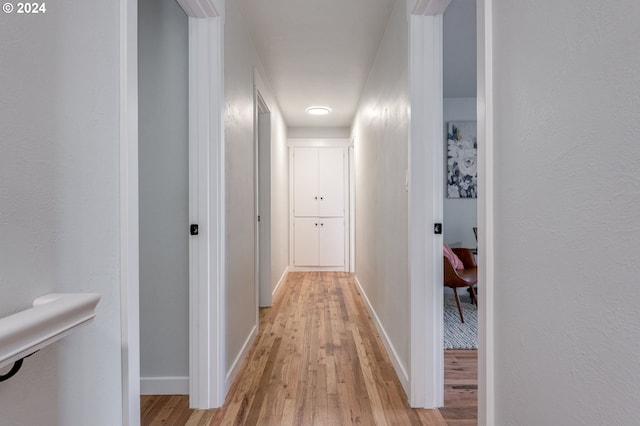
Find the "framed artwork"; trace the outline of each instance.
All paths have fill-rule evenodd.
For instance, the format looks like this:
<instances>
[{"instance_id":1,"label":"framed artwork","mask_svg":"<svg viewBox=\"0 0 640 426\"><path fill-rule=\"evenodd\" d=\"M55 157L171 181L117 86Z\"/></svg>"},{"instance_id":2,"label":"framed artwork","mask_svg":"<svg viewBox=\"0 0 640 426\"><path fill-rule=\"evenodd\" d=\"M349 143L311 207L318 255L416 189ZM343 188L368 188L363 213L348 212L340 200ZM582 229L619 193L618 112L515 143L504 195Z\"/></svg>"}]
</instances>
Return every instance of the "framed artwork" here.
<instances>
[{"instance_id":1,"label":"framed artwork","mask_svg":"<svg viewBox=\"0 0 640 426\"><path fill-rule=\"evenodd\" d=\"M447 128L447 198L477 198L477 189L478 185L477 172L477 121L453 121L448 123Z\"/></svg>"}]
</instances>

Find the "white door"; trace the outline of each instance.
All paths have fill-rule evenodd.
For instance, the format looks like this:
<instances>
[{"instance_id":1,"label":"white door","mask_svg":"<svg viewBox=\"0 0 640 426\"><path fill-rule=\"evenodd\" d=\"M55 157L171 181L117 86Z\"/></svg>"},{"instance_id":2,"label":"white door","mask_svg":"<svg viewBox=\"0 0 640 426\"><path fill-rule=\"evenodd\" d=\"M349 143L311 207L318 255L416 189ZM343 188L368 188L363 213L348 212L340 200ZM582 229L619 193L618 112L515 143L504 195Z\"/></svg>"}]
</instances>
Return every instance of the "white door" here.
<instances>
[{"instance_id":1,"label":"white door","mask_svg":"<svg viewBox=\"0 0 640 426\"><path fill-rule=\"evenodd\" d=\"M344 218L320 218L319 247L319 265L324 266L344 266L345 256L345 235Z\"/></svg>"},{"instance_id":2,"label":"white door","mask_svg":"<svg viewBox=\"0 0 640 426\"><path fill-rule=\"evenodd\" d=\"M320 223L318 218L295 218L294 223L294 266L317 266L319 263L319 235Z\"/></svg>"},{"instance_id":3,"label":"white door","mask_svg":"<svg viewBox=\"0 0 640 426\"><path fill-rule=\"evenodd\" d=\"M303 217L318 216L318 204L319 200L318 191L318 148L297 147L294 151L294 215L297 217Z\"/></svg>"},{"instance_id":4,"label":"white door","mask_svg":"<svg viewBox=\"0 0 640 426\"><path fill-rule=\"evenodd\" d=\"M317 215L321 217L344 217L345 179L344 173L345 163L345 149L340 147L333 148L322 148L318 149L319 193L319 209Z\"/></svg>"}]
</instances>

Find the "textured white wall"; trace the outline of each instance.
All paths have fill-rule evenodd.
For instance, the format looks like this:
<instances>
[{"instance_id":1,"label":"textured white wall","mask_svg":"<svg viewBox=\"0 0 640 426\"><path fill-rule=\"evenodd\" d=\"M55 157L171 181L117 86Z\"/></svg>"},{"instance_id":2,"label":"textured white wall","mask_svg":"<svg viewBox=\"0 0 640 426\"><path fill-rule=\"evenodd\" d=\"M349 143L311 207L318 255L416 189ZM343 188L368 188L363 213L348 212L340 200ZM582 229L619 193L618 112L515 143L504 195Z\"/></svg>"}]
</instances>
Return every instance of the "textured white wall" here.
<instances>
[{"instance_id":1,"label":"textured white wall","mask_svg":"<svg viewBox=\"0 0 640 426\"><path fill-rule=\"evenodd\" d=\"M408 71L408 26L405 1L398 1L389 22L362 96L352 130L355 137L356 203L356 275L405 367L409 367L409 335L410 331L408 255L408 194L405 187L406 171L408 167L409 114Z\"/></svg>"},{"instance_id":2,"label":"textured white wall","mask_svg":"<svg viewBox=\"0 0 640 426\"><path fill-rule=\"evenodd\" d=\"M635 0L619 0L615 5L597 0L569 0L561 2L528 2L494 1L495 139L495 293L496 425L632 425L640 418L639 392L640 386L640 330L638 246L640 239L640 143L640 57L637 53L637 42L640 38L640 3Z\"/></svg>"},{"instance_id":3,"label":"textured white wall","mask_svg":"<svg viewBox=\"0 0 640 426\"><path fill-rule=\"evenodd\" d=\"M452 199L446 198L446 190L445 188L443 233L444 241L448 244L460 244L461 247L476 247L476 242L472 228L477 225L477 199ZM476 121L476 104L477 102L475 98L446 98L444 101L444 109L443 113L445 129L444 152L445 158L443 159L444 163L445 183L447 170L446 155L447 151L446 146L446 125L448 121Z\"/></svg>"},{"instance_id":4,"label":"textured white wall","mask_svg":"<svg viewBox=\"0 0 640 426\"><path fill-rule=\"evenodd\" d=\"M226 347L226 368L231 368L256 322L256 296L254 284L254 216L255 212L254 185L254 120L253 116L254 66L265 80L266 89L262 93L269 105L272 118L271 135L272 175L271 180L272 196L272 281L273 288L288 264L288 176L286 140L286 126L269 87L266 77L244 21L235 2L227 2L225 20L225 92L227 109L225 117L227 230L226 289L227 316Z\"/></svg>"},{"instance_id":5,"label":"textured white wall","mask_svg":"<svg viewBox=\"0 0 640 426\"><path fill-rule=\"evenodd\" d=\"M144 393L146 378L183 378L176 386L165 390L175 394L188 391L189 360L188 355L189 318L188 195L188 19L176 0L140 0L139 5L139 132L140 260L140 331L141 373ZM160 393L159 389L146 389L152 393ZM168 385L176 380L169 379Z\"/></svg>"},{"instance_id":6,"label":"textured white wall","mask_svg":"<svg viewBox=\"0 0 640 426\"><path fill-rule=\"evenodd\" d=\"M39 17L1 13L0 21L0 202L0 317L29 307L34 298L49 292L98 292L102 297L95 322L25 360L21 371L12 379L0 385L0 423L4 426L41 425L119 425L122 421L120 319L119 194L119 2L99 0L89 3L77 0L48 4L47 12Z\"/></svg>"},{"instance_id":7,"label":"textured white wall","mask_svg":"<svg viewBox=\"0 0 640 426\"><path fill-rule=\"evenodd\" d=\"M254 233L255 198L254 193L253 86L253 67L257 60L257 54L235 2L231 1L226 4L225 29L225 92L227 109L225 115L226 173L226 245L226 314L226 365L229 370L241 350L246 340L256 323L256 296L254 284Z\"/></svg>"}]
</instances>

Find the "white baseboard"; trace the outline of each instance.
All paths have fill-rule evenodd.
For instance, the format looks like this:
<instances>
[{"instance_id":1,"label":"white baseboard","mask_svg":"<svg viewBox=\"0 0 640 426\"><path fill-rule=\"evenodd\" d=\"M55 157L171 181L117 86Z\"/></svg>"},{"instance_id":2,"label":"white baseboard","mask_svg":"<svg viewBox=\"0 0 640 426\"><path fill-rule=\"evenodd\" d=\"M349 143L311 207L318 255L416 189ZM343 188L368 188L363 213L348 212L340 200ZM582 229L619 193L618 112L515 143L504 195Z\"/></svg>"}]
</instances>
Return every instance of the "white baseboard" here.
<instances>
[{"instance_id":1,"label":"white baseboard","mask_svg":"<svg viewBox=\"0 0 640 426\"><path fill-rule=\"evenodd\" d=\"M140 391L141 395L189 395L189 377L175 377L169 376L167 377L141 377L140 382Z\"/></svg>"},{"instance_id":2,"label":"white baseboard","mask_svg":"<svg viewBox=\"0 0 640 426\"><path fill-rule=\"evenodd\" d=\"M374 321L374 322L393 365L395 371L407 395L410 395L410 383L409 376L405 367L402 363L378 316L368 298L357 276L355 281L358 288Z\"/></svg>"},{"instance_id":3,"label":"white baseboard","mask_svg":"<svg viewBox=\"0 0 640 426\"><path fill-rule=\"evenodd\" d=\"M348 272L348 268L343 266L329 267L323 267L319 266L315 267L302 267L290 266L289 269L290 272Z\"/></svg>"},{"instance_id":4,"label":"white baseboard","mask_svg":"<svg viewBox=\"0 0 640 426\"><path fill-rule=\"evenodd\" d=\"M224 394L226 395L230 389L231 385L237 376L243 364L243 362L247 356L257 336L258 332L258 325L256 324L252 329L247 338L242 348L236 357L231 367L227 373L225 379L225 385Z\"/></svg>"},{"instance_id":5,"label":"white baseboard","mask_svg":"<svg viewBox=\"0 0 640 426\"><path fill-rule=\"evenodd\" d=\"M286 279L290 268L287 266L284 271L278 282L272 292L272 298L275 298L276 295L279 290Z\"/></svg>"}]
</instances>

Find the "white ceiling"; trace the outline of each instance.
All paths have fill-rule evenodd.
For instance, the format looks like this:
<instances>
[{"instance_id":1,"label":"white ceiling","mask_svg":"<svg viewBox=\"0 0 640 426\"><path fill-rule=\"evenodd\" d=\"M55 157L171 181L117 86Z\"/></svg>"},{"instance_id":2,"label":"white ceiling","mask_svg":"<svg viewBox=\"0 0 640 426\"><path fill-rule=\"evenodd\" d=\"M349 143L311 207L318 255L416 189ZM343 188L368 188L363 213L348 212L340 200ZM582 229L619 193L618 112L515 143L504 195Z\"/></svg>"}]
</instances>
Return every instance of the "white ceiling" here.
<instances>
[{"instance_id":1,"label":"white ceiling","mask_svg":"<svg viewBox=\"0 0 640 426\"><path fill-rule=\"evenodd\" d=\"M351 127L359 99L396 0L236 0L248 25L253 40L288 126L293 127ZM334 111L326 116L311 116L304 111L310 105L327 105ZM457 3L471 3L475 9L475 0L454 0L449 8L455 8L454 19L458 9ZM475 44L474 40L473 63L473 96L475 96ZM467 56L467 51L456 45L456 51ZM464 5L460 7L461 13L468 13ZM460 90L464 85L456 84L451 85ZM458 66L459 58L451 61ZM456 75L469 74L460 70ZM465 20L465 34L469 31ZM466 67L467 60L461 67Z\"/></svg>"}]
</instances>

